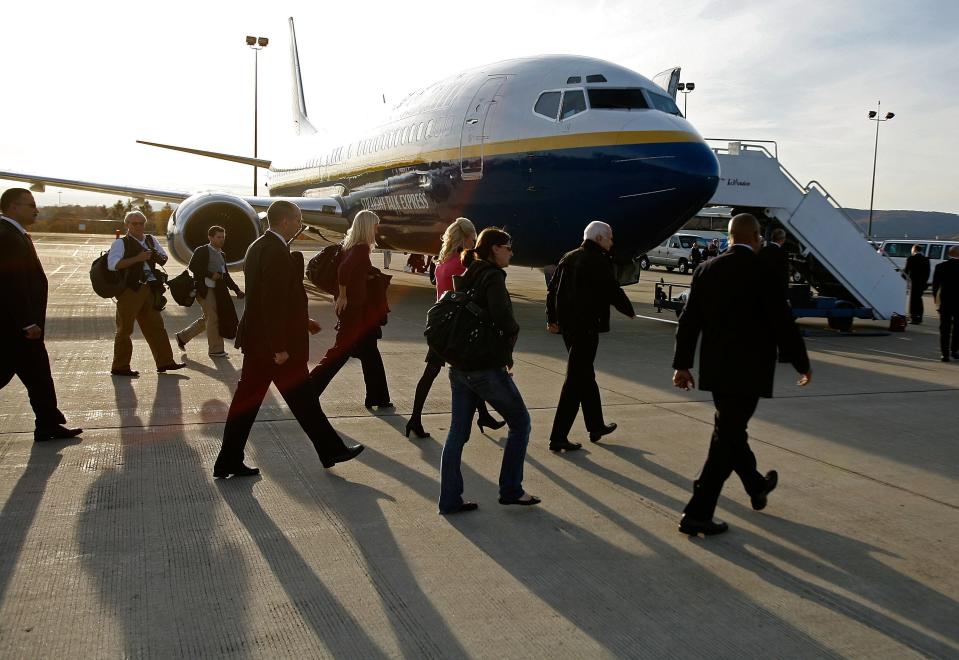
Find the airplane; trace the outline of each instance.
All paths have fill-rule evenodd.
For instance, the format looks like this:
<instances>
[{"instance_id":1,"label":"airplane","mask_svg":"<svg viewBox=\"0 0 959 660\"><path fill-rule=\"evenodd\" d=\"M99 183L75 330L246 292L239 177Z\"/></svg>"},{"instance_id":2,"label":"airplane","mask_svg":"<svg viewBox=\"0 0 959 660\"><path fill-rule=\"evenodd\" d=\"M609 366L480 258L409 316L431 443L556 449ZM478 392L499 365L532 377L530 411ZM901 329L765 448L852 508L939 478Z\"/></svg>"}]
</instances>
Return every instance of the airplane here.
<instances>
[{"instance_id":1,"label":"airplane","mask_svg":"<svg viewBox=\"0 0 959 660\"><path fill-rule=\"evenodd\" d=\"M308 233L335 242L347 231L355 214L366 208L380 216L377 247L403 252L437 255L444 229L458 216L470 217L478 229L496 225L511 233L516 253L514 265L546 268L582 241L582 229L593 219L612 225L618 262L626 264L675 232L713 196L719 180L719 160L674 103L678 69L664 71L661 85L622 66L590 57L550 55L507 60L461 72L412 93L397 104L383 124L320 150L307 114L293 21L290 17L294 126L303 139L307 158L280 167L268 160L149 142L145 144L269 169L267 196L244 196L217 191L189 192L124 186L0 171L0 178L29 182L40 191L46 185L118 194L179 204L168 221L167 236L174 257L187 264L194 249L207 242L207 228L215 223L227 229L226 259L230 265L241 265L248 247L265 229L262 214L275 199L286 199L300 206Z\"/></svg>"}]
</instances>

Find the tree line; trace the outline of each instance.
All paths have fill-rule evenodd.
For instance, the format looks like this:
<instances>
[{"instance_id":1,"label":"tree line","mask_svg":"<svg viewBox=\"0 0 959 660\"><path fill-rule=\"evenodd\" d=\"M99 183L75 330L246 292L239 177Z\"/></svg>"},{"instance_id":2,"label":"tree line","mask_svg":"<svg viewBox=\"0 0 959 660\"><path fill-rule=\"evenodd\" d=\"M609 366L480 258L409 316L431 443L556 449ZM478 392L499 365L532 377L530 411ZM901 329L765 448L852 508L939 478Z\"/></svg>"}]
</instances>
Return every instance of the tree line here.
<instances>
[{"instance_id":1,"label":"tree line","mask_svg":"<svg viewBox=\"0 0 959 660\"><path fill-rule=\"evenodd\" d=\"M84 233L115 233L117 229L123 230L123 219L128 211L139 210L147 217L147 232L155 234L165 233L167 222L174 209L168 202L157 210L147 201L135 205L132 199L119 199L112 205L68 205L40 207L38 220L31 231L45 232Z\"/></svg>"}]
</instances>

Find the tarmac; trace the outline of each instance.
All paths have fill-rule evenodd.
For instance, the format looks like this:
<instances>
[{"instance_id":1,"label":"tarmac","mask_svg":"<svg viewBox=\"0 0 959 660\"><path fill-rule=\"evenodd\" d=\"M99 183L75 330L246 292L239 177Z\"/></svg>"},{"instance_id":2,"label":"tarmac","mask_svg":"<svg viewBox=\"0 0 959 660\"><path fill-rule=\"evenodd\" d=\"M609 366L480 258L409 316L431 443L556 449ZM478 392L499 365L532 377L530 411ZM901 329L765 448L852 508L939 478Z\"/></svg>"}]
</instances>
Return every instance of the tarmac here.
<instances>
[{"instance_id":1,"label":"tarmac","mask_svg":"<svg viewBox=\"0 0 959 660\"><path fill-rule=\"evenodd\" d=\"M524 487L544 500L539 507L500 507L496 485L506 431L473 433L464 453L465 496L481 504L475 514L437 516L440 455L449 420L450 398L445 372L435 382L423 417L429 440L402 436L426 350L421 328L435 292L425 276L392 271L391 316L381 345L396 410L371 412L364 408L362 373L355 359L337 376L321 401L340 434L367 447L359 459L326 471L275 390L268 395L248 443L248 463L263 469L260 478L213 480L211 472L242 358L210 359L203 334L186 347L187 370L159 375L137 330L133 365L140 379L110 378L115 304L92 293L86 271L111 237L42 235L35 242L50 281L46 339L62 408L70 423L87 429L76 441L33 444L33 419L24 389L15 379L0 395L0 658L44 657L641 658L851 658L959 657L959 363L939 363L935 311L928 299L925 325L885 334L885 323L856 321L857 337L831 333L818 321L803 322L814 370L811 386L800 389L789 365L779 365L775 399L762 401L749 429L761 470L778 469L781 480L765 511L755 513L735 476L727 484L716 516L732 527L725 536L690 538L677 532L679 516L706 454L713 415L709 395L671 387L674 315L652 308L652 281L689 279L653 269L627 290L642 318L614 316L612 331L601 339L596 369L608 421L618 422L618 431L574 454L553 455L546 442L563 379L566 355L560 338L545 333L543 276L537 271L512 266L507 281L521 329L514 376L531 412L533 425ZM313 291L310 308L325 330L310 341L313 361L333 342L330 298ZM201 313L171 303L164 315L170 336ZM570 440L587 441L578 420ZM184 267L170 261L171 277Z\"/></svg>"}]
</instances>

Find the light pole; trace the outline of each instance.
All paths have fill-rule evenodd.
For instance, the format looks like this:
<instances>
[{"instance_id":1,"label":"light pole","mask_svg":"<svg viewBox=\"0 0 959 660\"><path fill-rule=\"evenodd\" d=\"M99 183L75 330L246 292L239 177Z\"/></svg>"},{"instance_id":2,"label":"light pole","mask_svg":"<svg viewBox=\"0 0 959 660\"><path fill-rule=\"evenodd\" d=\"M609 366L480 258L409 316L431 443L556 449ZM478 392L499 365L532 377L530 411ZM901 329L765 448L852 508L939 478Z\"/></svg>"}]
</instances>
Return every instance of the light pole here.
<instances>
[{"instance_id":1,"label":"light pole","mask_svg":"<svg viewBox=\"0 0 959 660\"><path fill-rule=\"evenodd\" d=\"M677 85L677 90L683 94L684 98L684 107L683 114L685 118L687 115L687 94L695 90L695 83L693 82L684 83L680 81Z\"/></svg>"},{"instance_id":2,"label":"light pole","mask_svg":"<svg viewBox=\"0 0 959 660\"><path fill-rule=\"evenodd\" d=\"M896 115L891 112L887 112L884 117L879 117L879 111L881 107L881 101L877 101L877 110L868 112L868 119L876 122L876 132L874 152L874 159L872 177L869 216L867 234L867 239L872 239L872 233L873 207L878 147L878 139L880 122L888 121Z\"/></svg>"},{"instance_id":3,"label":"light pole","mask_svg":"<svg viewBox=\"0 0 959 660\"><path fill-rule=\"evenodd\" d=\"M246 43L254 52L254 153L254 158L258 157L258 52L267 46L269 41L267 37L262 37L246 36ZM253 195L257 196L257 166L253 165Z\"/></svg>"}]
</instances>

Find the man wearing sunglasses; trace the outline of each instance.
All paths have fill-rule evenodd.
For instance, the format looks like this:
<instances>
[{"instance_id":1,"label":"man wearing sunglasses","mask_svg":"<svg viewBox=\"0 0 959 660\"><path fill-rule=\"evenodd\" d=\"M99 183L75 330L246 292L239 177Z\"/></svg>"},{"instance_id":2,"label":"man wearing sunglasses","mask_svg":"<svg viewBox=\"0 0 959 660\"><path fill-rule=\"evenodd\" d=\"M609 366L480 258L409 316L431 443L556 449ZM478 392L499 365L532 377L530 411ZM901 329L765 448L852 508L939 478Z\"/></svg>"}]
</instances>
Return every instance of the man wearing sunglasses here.
<instances>
[{"instance_id":1,"label":"man wearing sunglasses","mask_svg":"<svg viewBox=\"0 0 959 660\"><path fill-rule=\"evenodd\" d=\"M131 211L125 215L124 223L127 228L127 234L113 242L107 257L109 271L124 271L125 288L117 298L116 329L111 375L138 378L139 372L131 369L133 346L131 337L135 322L139 327L150 348L159 373L183 368L187 365L174 361L169 338L157 302L159 297L162 301L163 276L155 267L166 263L168 256L154 236L145 233L146 216L139 211Z\"/></svg>"}]
</instances>

